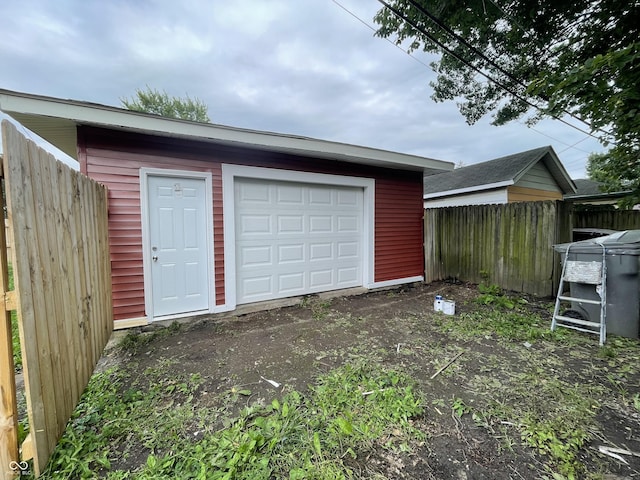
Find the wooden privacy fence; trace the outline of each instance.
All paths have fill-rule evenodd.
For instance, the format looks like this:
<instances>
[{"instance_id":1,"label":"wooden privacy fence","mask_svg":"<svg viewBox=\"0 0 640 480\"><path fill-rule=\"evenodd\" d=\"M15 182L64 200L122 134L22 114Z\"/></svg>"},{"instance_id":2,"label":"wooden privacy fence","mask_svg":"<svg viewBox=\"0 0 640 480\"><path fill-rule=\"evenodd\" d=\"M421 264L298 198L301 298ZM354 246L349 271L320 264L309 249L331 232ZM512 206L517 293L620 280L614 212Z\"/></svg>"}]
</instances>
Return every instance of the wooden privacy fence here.
<instances>
[{"instance_id":1,"label":"wooden privacy fence","mask_svg":"<svg viewBox=\"0 0 640 480\"><path fill-rule=\"evenodd\" d=\"M574 212L574 217L573 224L574 228L596 228L618 230L623 230L640 229L640 210L614 210L592 211L578 211Z\"/></svg>"},{"instance_id":2,"label":"wooden privacy fence","mask_svg":"<svg viewBox=\"0 0 640 480\"><path fill-rule=\"evenodd\" d=\"M504 289L525 292L540 296L554 295L554 286L558 283L557 260L551 245L571 241L571 220L570 207L560 201L514 203L502 205L484 205L426 209L424 219L425 263L425 280L429 282L453 277L458 279L475 283L486 282L497 285Z\"/></svg>"},{"instance_id":3,"label":"wooden privacy fence","mask_svg":"<svg viewBox=\"0 0 640 480\"><path fill-rule=\"evenodd\" d=\"M107 193L105 188L63 164L20 134L11 123L2 121L4 153L2 173L6 188L8 228L12 249L12 261L15 290L7 293L7 263L4 234L0 234L0 265L6 315L0 334L2 410L0 438L0 478L13 478L9 462L22 462L33 458L33 469L36 476L42 472L91 376L111 333L113 324L107 224ZM17 311L24 374L29 432L18 457L17 412L11 342L11 324L8 312L11 308Z\"/></svg>"}]
</instances>

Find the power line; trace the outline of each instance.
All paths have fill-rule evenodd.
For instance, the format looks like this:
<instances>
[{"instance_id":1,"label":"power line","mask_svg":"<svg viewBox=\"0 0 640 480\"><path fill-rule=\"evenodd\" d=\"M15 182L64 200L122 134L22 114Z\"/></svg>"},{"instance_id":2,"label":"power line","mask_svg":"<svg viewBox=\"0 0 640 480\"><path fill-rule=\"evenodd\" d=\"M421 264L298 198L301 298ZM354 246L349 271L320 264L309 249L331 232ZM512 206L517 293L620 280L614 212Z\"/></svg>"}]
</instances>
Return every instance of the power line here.
<instances>
[{"instance_id":1,"label":"power line","mask_svg":"<svg viewBox=\"0 0 640 480\"><path fill-rule=\"evenodd\" d=\"M591 137L595 138L600 141L600 139L580 129L561 119L554 117L552 117L586 134L582 139L572 145L549 135L528 125L524 125L530 129L557 142L558 142L568 146L559 153L561 153L571 148L588 154L589 152L575 147L575 146ZM375 33L377 29L369 24L353 12L336 0L332 0L332 2L361 23ZM403 49L396 43L387 38L383 38L389 43L414 60L426 67L435 72L434 68L430 65L422 61L407 51ZM495 6L499 8L492 0L492 2ZM462 61L460 58L456 57L457 58Z\"/></svg>"},{"instance_id":2,"label":"power line","mask_svg":"<svg viewBox=\"0 0 640 480\"><path fill-rule=\"evenodd\" d=\"M376 28L370 25L336 0L331 1L357 20L375 33L377 32ZM387 38L384 38L387 42L410 57L417 62L430 69L435 72L435 70L428 64L419 59L410 53L402 49L399 45L392 41Z\"/></svg>"},{"instance_id":3,"label":"power line","mask_svg":"<svg viewBox=\"0 0 640 480\"><path fill-rule=\"evenodd\" d=\"M492 77L462 57L439 40L418 25L404 14L384 0L377 0L393 13L398 18L407 23L420 33L437 45L444 51L475 71L507 92L525 104L537 110L542 111L541 107L536 105L502 82ZM451 31L455 38L467 45L474 52L499 69L513 80L517 82L516 80L493 62L482 54L474 47L461 37ZM579 131L602 142L601 138L588 131L570 123L556 115L548 115L551 117ZM422 13L430 18L430 14L412 0L407 0ZM588 123L569 112L565 112L571 116L588 125ZM447 26L442 27L450 30ZM442 20L438 19L439 23Z\"/></svg>"}]
</instances>

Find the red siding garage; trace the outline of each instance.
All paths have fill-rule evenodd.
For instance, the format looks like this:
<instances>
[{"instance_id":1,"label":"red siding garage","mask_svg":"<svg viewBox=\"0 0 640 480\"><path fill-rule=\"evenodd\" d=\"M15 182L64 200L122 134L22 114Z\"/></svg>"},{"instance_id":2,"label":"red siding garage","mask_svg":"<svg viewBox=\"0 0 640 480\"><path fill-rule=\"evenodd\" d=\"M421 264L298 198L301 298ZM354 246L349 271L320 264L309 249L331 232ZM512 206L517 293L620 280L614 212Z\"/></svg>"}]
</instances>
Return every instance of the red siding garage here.
<instances>
[{"instance_id":1,"label":"red siding garage","mask_svg":"<svg viewBox=\"0 0 640 480\"><path fill-rule=\"evenodd\" d=\"M214 243L223 246L223 205L221 164L230 164L335 175L371 178L375 181L373 277L375 283L418 277L423 274L422 233L422 172L395 170L274 153L143 135L89 127L80 127L78 137L81 171L109 187L109 220L115 321L146 317L145 307L140 186L140 168L187 170L211 173L213 192L213 219ZM225 305L224 248L214 248L216 305Z\"/></svg>"},{"instance_id":2,"label":"red siding garage","mask_svg":"<svg viewBox=\"0 0 640 480\"><path fill-rule=\"evenodd\" d=\"M303 137L176 120L96 104L2 91L2 110L80 162L80 171L108 186L109 238L113 285L114 318L117 328L143 324L152 321L229 311L241 304L353 287L380 288L423 280L422 175L454 169L451 163L399 153Z\"/></svg>"}]
</instances>

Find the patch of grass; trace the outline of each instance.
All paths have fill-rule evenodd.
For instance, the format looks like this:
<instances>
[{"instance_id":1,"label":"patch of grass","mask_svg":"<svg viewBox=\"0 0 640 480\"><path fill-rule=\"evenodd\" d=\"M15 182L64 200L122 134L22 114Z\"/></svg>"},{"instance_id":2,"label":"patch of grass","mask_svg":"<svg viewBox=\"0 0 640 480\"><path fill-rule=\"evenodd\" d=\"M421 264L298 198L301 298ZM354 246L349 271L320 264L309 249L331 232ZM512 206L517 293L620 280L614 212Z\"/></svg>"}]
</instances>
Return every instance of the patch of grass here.
<instances>
[{"instance_id":1,"label":"patch of grass","mask_svg":"<svg viewBox=\"0 0 640 480\"><path fill-rule=\"evenodd\" d=\"M302 479L336 479L361 478L351 467L375 448L406 451L411 441L424 437L413 425L413 419L422 414L422 399L415 393L413 380L395 370L358 363L338 368L319 378L308 395L293 391L267 405L256 403L245 408L234 418L225 420L219 430L211 427L220 423L220 411L197 407L191 396L202 380L191 375L168 378L168 369L161 366L149 373L153 388L147 392L123 370L114 369L94 375L42 478L95 478L98 473L110 479L134 478L139 479L262 479L279 478ZM134 463L133 470L111 468L114 460L122 461L142 451L145 461ZM231 395L246 396L251 392L238 389Z\"/></svg>"},{"instance_id":2,"label":"patch of grass","mask_svg":"<svg viewBox=\"0 0 640 480\"><path fill-rule=\"evenodd\" d=\"M579 478L584 473L584 467L578 457L579 452L591 438L590 431L595 427L595 418L600 406L598 399L603 395L602 388L582 383L573 384L556 377L550 376L542 368L535 368L530 371L513 375L501 382L478 375L471 381L471 385L482 400L469 412L460 400L459 415L470 412L477 424L485 428L504 444L505 432L504 426L508 424L524 445L530 447L547 459L547 468L568 478Z\"/></svg>"},{"instance_id":3,"label":"patch of grass","mask_svg":"<svg viewBox=\"0 0 640 480\"><path fill-rule=\"evenodd\" d=\"M456 317L440 316L435 320L444 332L460 339L474 339L480 336L493 335L515 341L521 341L562 336L557 332L550 332L550 322L534 314L513 310L507 311L493 307L467 313L463 313Z\"/></svg>"},{"instance_id":4,"label":"patch of grass","mask_svg":"<svg viewBox=\"0 0 640 480\"><path fill-rule=\"evenodd\" d=\"M480 283L478 286L478 290L480 294L475 300L475 302L484 305L494 305L502 308L513 309L516 304L514 301L505 295L499 286L494 284L488 285L484 283Z\"/></svg>"},{"instance_id":5,"label":"patch of grass","mask_svg":"<svg viewBox=\"0 0 640 480\"><path fill-rule=\"evenodd\" d=\"M182 327L179 322L173 322L167 327L163 328L159 328L150 332L131 331L120 341L119 346L122 350L132 353L136 352L141 348L149 344L159 338L164 338L180 331Z\"/></svg>"}]
</instances>

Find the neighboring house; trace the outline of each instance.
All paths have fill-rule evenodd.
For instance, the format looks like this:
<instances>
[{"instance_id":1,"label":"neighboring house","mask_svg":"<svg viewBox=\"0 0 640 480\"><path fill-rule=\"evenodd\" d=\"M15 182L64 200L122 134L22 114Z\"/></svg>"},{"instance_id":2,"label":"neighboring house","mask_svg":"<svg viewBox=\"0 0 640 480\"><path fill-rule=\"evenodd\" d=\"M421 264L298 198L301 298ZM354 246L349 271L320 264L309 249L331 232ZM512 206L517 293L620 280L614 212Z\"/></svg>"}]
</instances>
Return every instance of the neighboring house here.
<instances>
[{"instance_id":1,"label":"neighboring house","mask_svg":"<svg viewBox=\"0 0 640 480\"><path fill-rule=\"evenodd\" d=\"M78 161L82 172L107 186L115 328L145 324L151 321L230 311L243 304L354 287L377 288L424 280L422 175L452 169L452 163L369 148L288 135L176 120L101 105L0 90L0 109Z\"/></svg>"},{"instance_id":2,"label":"neighboring house","mask_svg":"<svg viewBox=\"0 0 640 480\"><path fill-rule=\"evenodd\" d=\"M575 179L576 191L565 195L564 199L575 203L587 205L616 205L622 199L632 193L630 190L613 192L606 192L601 189L602 183L589 179Z\"/></svg>"},{"instance_id":3,"label":"neighboring house","mask_svg":"<svg viewBox=\"0 0 640 480\"><path fill-rule=\"evenodd\" d=\"M547 146L456 169L448 172L424 176L424 208L436 208L454 206L488 204L500 204L527 201L550 200L561 200L565 194L575 193L576 187L551 146Z\"/></svg>"}]
</instances>

